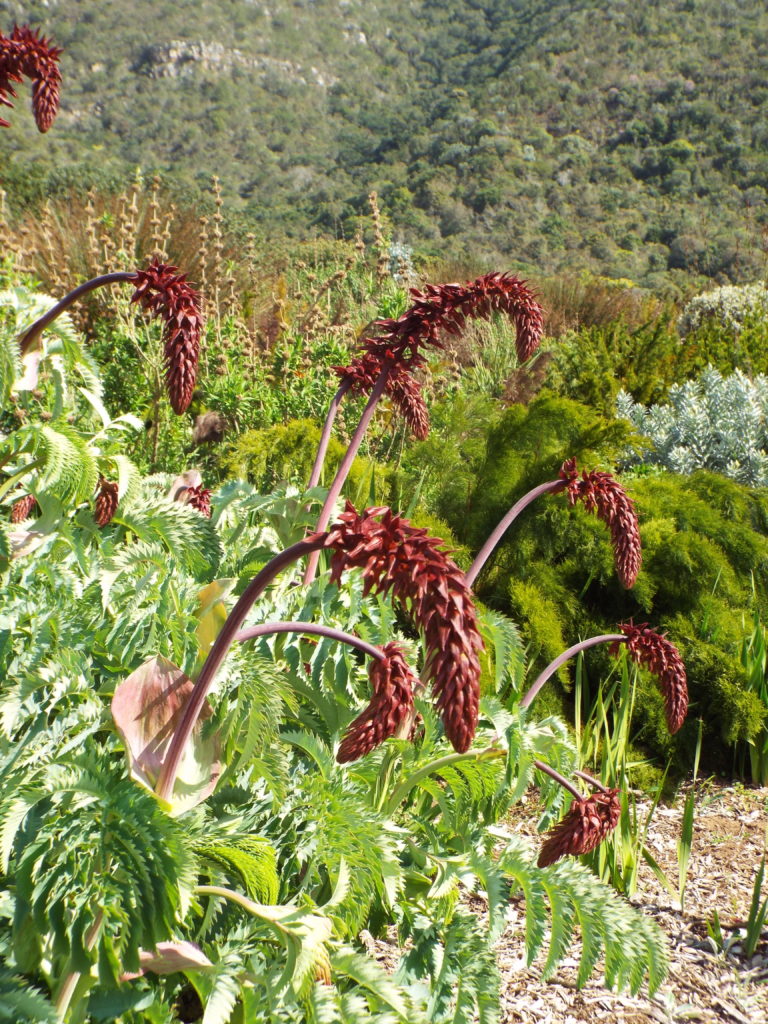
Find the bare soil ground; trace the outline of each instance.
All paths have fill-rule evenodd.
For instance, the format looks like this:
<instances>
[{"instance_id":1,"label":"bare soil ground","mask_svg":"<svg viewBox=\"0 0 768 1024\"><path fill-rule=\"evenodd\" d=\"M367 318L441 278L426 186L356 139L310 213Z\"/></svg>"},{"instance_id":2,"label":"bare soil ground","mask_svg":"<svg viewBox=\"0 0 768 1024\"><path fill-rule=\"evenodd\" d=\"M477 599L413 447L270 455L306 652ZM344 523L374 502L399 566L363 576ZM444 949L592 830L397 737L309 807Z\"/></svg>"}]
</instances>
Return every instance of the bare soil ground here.
<instances>
[{"instance_id":1,"label":"bare soil ground","mask_svg":"<svg viewBox=\"0 0 768 1024\"><path fill-rule=\"evenodd\" d=\"M737 941L724 953L717 950L706 929L717 909L725 938L734 937L748 916L756 873L765 846L768 821L768 790L708 783L699 787L696 803L695 830L683 911L645 863L642 868L638 890L632 902L661 926L670 941L670 974L660 991L651 999L644 995L632 996L607 990L596 975L580 992L575 985L577 959L566 960L552 979L543 983L535 965L527 968L523 940L524 908L513 906L509 926L499 944L499 961L503 978L503 1021L507 1024L570 1024L583 1021L668 1024L679 1021L768 1024L768 931L764 931L756 954L748 961ZM677 889L677 843L681 828L683 797L673 807L657 807L646 841L652 853ZM535 836L535 819L524 816L514 821L513 829ZM768 896L768 879L762 897Z\"/></svg>"}]
</instances>

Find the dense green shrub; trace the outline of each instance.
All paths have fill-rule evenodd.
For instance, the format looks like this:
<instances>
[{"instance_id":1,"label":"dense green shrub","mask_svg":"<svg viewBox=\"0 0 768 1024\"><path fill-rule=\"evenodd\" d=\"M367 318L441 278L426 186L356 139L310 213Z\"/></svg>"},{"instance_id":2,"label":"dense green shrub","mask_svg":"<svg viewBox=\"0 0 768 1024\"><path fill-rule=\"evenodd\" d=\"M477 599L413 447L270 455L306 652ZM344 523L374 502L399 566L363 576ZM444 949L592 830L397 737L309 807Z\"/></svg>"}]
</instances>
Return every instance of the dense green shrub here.
<instances>
[{"instance_id":1,"label":"dense green shrub","mask_svg":"<svg viewBox=\"0 0 768 1024\"><path fill-rule=\"evenodd\" d=\"M649 622L668 630L687 663L692 705L690 720L675 740L669 741L658 694L649 683L637 708L638 741L662 757L674 750L682 765L694 737L696 716L703 717L709 765L730 766L729 744L756 734L767 711L757 697L748 691L740 657L746 610L754 598L760 609L768 608L768 492L749 489L716 474L701 472L685 477L665 473L626 480L638 508L643 546L643 567L633 590L625 591L615 578L611 548L603 525L580 509L569 509L562 495L539 500L514 524L479 581L479 595L492 606L505 610L519 623L537 671L566 645L596 633L611 632L619 621ZM527 409L512 407L488 434L486 458L477 476L466 516L448 520L459 540L476 550L505 511L529 488L556 476L563 452L575 455L580 464L609 466L626 428L621 423L602 420L585 407L564 399L541 398ZM586 671L598 678L609 664L606 653L589 654ZM568 672L561 672L561 683L568 688Z\"/></svg>"}]
</instances>

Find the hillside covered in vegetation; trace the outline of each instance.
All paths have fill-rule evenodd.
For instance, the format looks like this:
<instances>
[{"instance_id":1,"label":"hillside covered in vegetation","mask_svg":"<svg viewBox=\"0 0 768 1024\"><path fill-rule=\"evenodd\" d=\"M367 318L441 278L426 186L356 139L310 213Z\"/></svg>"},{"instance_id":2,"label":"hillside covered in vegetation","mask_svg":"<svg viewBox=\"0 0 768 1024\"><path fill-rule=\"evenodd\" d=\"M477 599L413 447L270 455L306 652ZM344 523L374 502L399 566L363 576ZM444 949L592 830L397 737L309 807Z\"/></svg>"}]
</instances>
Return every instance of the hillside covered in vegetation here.
<instances>
[{"instance_id":1,"label":"hillside covered in vegetation","mask_svg":"<svg viewBox=\"0 0 768 1024\"><path fill-rule=\"evenodd\" d=\"M8 31L15 21L40 23L65 50L63 108L54 130L43 140L21 116L0 137L0 183L16 206L75 183L110 184L140 169L168 173L194 191L216 171L231 202L266 233L353 235L370 189L376 189L397 236L428 255L449 250L453 257L549 272L583 267L657 288L696 276L752 280L764 270L768 188L768 12L761 0L648 0L644 3L558 0L314 0L204 0L194 5L142 0L107 5L96 0L0 0L0 22Z\"/></svg>"}]
</instances>

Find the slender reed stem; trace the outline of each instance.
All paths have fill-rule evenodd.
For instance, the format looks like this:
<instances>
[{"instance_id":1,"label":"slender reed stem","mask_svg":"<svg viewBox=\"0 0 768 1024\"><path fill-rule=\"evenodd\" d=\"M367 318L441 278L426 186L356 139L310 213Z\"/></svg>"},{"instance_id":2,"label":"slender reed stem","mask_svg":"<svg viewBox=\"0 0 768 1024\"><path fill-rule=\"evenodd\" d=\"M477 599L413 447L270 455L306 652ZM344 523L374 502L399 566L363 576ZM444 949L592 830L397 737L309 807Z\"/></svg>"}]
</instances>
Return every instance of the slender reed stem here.
<instances>
[{"instance_id":1,"label":"slender reed stem","mask_svg":"<svg viewBox=\"0 0 768 1024\"><path fill-rule=\"evenodd\" d=\"M539 760L533 760L534 767L546 774L564 788L581 802L584 798L583 794L567 779L549 765Z\"/></svg>"},{"instance_id":2,"label":"slender reed stem","mask_svg":"<svg viewBox=\"0 0 768 1024\"><path fill-rule=\"evenodd\" d=\"M521 497L504 516L488 538L465 575L466 583L472 586L478 574L500 541L506 531L512 523L525 508L543 494L558 492L567 486L566 481L558 479L541 484L534 488Z\"/></svg>"},{"instance_id":3,"label":"slender reed stem","mask_svg":"<svg viewBox=\"0 0 768 1024\"><path fill-rule=\"evenodd\" d=\"M340 494L361 444L376 407L385 389L392 363L385 362L372 391L367 404L330 488L316 525L316 532L324 531L328 524L336 501ZM319 548L310 555L305 572L303 582L308 585L313 581L319 559Z\"/></svg>"},{"instance_id":4,"label":"slender reed stem","mask_svg":"<svg viewBox=\"0 0 768 1024\"><path fill-rule=\"evenodd\" d=\"M250 582L239 598L210 649L175 729L157 783L156 792L163 799L168 800L172 793L182 754L196 723L213 680L235 639L244 620L254 603L284 568L322 546L324 538L321 534L296 543L274 557Z\"/></svg>"},{"instance_id":5,"label":"slender reed stem","mask_svg":"<svg viewBox=\"0 0 768 1024\"><path fill-rule=\"evenodd\" d=\"M64 311L76 301L94 289L116 283L127 282L135 280L136 276L135 272L115 272L100 276L83 283L70 292L47 312L36 320L19 338L20 351L22 356L28 351L43 330Z\"/></svg>"},{"instance_id":6,"label":"slender reed stem","mask_svg":"<svg viewBox=\"0 0 768 1024\"><path fill-rule=\"evenodd\" d=\"M607 634L596 636L580 642L570 647L548 665L539 675L521 701L519 707L524 708L529 706L548 679L569 659L580 652L603 643L626 642L627 638L624 634Z\"/></svg>"},{"instance_id":7,"label":"slender reed stem","mask_svg":"<svg viewBox=\"0 0 768 1024\"><path fill-rule=\"evenodd\" d=\"M233 639L237 642L243 642L257 637L280 633L298 633L319 635L353 647L379 660L384 660L385 656L381 649L354 635L317 623L298 621L281 621L261 624L252 626L238 632Z\"/></svg>"},{"instance_id":8,"label":"slender reed stem","mask_svg":"<svg viewBox=\"0 0 768 1024\"><path fill-rule=\"evenodd\" d=\"M340 387L331 401L325 420L314 463L307 487L308 490L318 485L331 436L333 424L342 400L352 385L346 380Z\"/></svg>"}]
</instances>

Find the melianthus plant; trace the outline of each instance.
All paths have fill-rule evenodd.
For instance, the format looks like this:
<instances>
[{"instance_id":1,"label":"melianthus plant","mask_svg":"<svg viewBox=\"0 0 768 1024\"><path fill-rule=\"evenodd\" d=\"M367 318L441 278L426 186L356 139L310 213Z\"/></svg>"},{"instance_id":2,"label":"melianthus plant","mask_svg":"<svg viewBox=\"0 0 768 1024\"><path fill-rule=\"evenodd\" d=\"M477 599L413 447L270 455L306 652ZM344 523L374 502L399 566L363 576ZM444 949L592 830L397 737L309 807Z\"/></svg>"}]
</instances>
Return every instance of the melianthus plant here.
<instances>
[{"instance_id":1,"label":"melianthus plant","mask_svg":"<svg viewBox=\"0 0 768 1024\"><path fill-rule=\"evenodd\" d=\"M373 695L367 707L348 727L335 756L340 765L375 756L385 739L395 746L385 756L370 797L377 812L393 816L409 804L425 813L422 789L434 800L433 777L440 779L459 795L462 777L473 778L472 786L488 800L499 785L497 771L505 762L512 792L520 792L536 769L576 797L570 811L548 838L540 855L540 864L549 864L563 855L593 850L615 823L616 794L585 778L598 791L585 798L554 766L520 747L508 719L499 728L508 735L503 744L483 727L481 748L471 749L478 728L480 660L483 642L469 586L490 551L484 549L466 576L440 548L440 543L387 509L376 508L357 513L350 505L330 529L316 530L276 554L246 586L230 614L226 614L222 587L215 585L204 614L210 647L189 676L166 658L152 657L116 688L113 703L115 719L131 756L132 773L183 821L192 807L212 798L229 769L220 760L224 724L213 725L208 697L231 648L261 638L294 632L356 647L371 656L369 676ZM270 601L268 589L293 562L323 550L331 553L331 583L338 583L349 570L362 569L364 595L393 598L424 638L426 653L419 678L409 666L404 646L393 641L374 646L346 631L304 619L278 619L245 628L245 621L256 600ZM605 473L579 474L569 461L556 481L537 488L514 506L517 513L539 494L567 490L571 503L581 500L609 525L621 578L632 583L639 567L638 527L631 503L616 482ZM405 766L410 738L418 740L417 707L423 708L424 683L430 682L445 734L456 752L432 755L408 773L395 768L399 758ZM233 901L286 938L286 912L262 907L222 886L198 886L198 896ZM419 349L409 340L396 349L403 358L397 370L382 369L373 389L385 390L389 373L408 374ZM65 1010L82 984L78 969L71 969L58 987L58 1007ZM204 500L200 480L188 478L173 485L169 497ZM301 734L293 741L311 753L327 777L332 772L316 742ZM91 921L85 952L101 943L107 921L97 914ZM530 887L529 869L511 858L505 870ZM316 918L318 957L330 938L325 924ZM105 524L115 497L102 486ZM244 723L253 712L246 701L235 719ZM531 914L542 913L531 890L527 889ZM537 692L535 687L520 703L522 714ZM439 871L447 869L434 853L428 855ZM556 963L558 946L553 946L548 963ZM137 963L135 944L126 968ZM491 276L508 288L513 279ZM515 513L504 518L502 533L510 525ZM449 295L476 293L472 286ZM415 927L406 914L401 928ZM453 814L441 798L442 814ZM419 830L411 809L408 820ZM483 878L491 870L483 860ZM408 313L399 322L413 323Z\"/></svg>"},{"instance_id":2,"label":"melianthus plant","mask_svg":"<svg viewBox=\"0 0 768 1024\"><path fill-rule=\"evenodd\" d=\"M332 510L380 395L388 393L418 436L429 429L425 406L413 373L423 362L422 348L462 329L465 318L505 311L516 322L518 358L531 356L541 333L541 311L526 284L505 275L487 275L468 285L429 286L400 318L379 321L357 360L339 371L342 382L326 422L311 484L317 483L336 408L348 390L371 395L314 530L276 553L246 585L231 612L226 611L227 580L215 580L196 593L191 577L179 588L169 565L201 566L195 541L211 541L210 498L198 478L174 482L168 496L190 504L195 531L159 513L141 524L125 510L117 517L114 484L101 480L91 547L73 529L45 542L66 566L64 593L48 579L46 601L93 606L119 599L114 626L94 644L77 636L62 609L61 688L51 687L43 710L27 699L25 671L36 674L46 638L28 588L39 585L33 565L15 597L15 612L35 650L14 649L19 679L2 721L24 722L0 762L4 870L15 872L14 957L31 972L53 965L48 976L59 1017L83 1019L95 961L102 986L142 985L144 970L185 972L205 1006L205 1023L228 1020L237 1001L243 1020L441 1022L495 1019L497 976L491 944L503 927L506 889L516 883L527 898L529 960L543 947L548 903L552 908L551 940L543 973L552 972L579 922L584 940L578 982L584 982L604 950L608 983L657 986L663 973L664 949L653 929L604 891L589 873L565 862L538 871L523 844L510 840L496 858L484 821L495 822L538 772L573 794L575 803L543 845L540 865L595 848L615 824L616 793L580 773L595 793L587 798L558 770L572 767L561 725L525 721L534 688L518 705L516 718L496 701L479 708L483 620L474 607L470 586L483 562L464 576L434 539L388 509L347 510L329 527ZM200 326L198 298L175 269L155 263L145 272L104 276L85 283L21 336L21 353L32 352L41 330L74 299L103 284L132 281L137 300L166 321L167 384L174 409L184 411L194 385ZM637 524L630 500L608 474L582 474L566 462L559 478L518 502L518 511L542 492L564 490L607 522L622 580L630 586L640 568ZM146 657L156 643L175 659L154 654L114 689L113 711L141 788L118 773L89 685L89 668L99 659L114 677L129 651ZM346 711L341 692L316 686L319 677L343 664L331 646L341 644L369 654L372 698L331 754ZM364 923L386 913L410 946L392 980L346 943ZM684 676L659 638L615 635L658 671L675 716L683 705ZM379 644L310 618L320 610L339 614L356 576L335 587L353 569L363 570L358 605L368 611L351 624L383 632ZM297 660L287 687L261 643L294 633L315 638L316 654L304 663L305 647L288 648ZM279 578L291 564L309 555L308 583L321 551L331 552L331 577L305 590ZM387 637L394 629L390 597L425 640L420 678L408 664L412 642ZM488 893L489 931L456 905L459 882ZM245 626L255 601L277 612L298 607L299 614ZM280 745L300 750L290 781L274 750ZM291 900L279 905L278 849ZM38 953L24 951L20 936L32 928L39 937ZM227 554L216 539L206 552L211 568ZM178 932L217 950L216 965ZM265 503L245 499L248 515L267 514ZM208 700L214 683L226 689L215 710ZM187 625L197 617L193 659ZM141 539L124 546L125 525ZM431 681L435 708L422 698ZM300 728L279 731L282 717ZM249 526L234 523L235 540ZM198 771L190 783L180 767Z\"/></svg>"}]
</instances>

